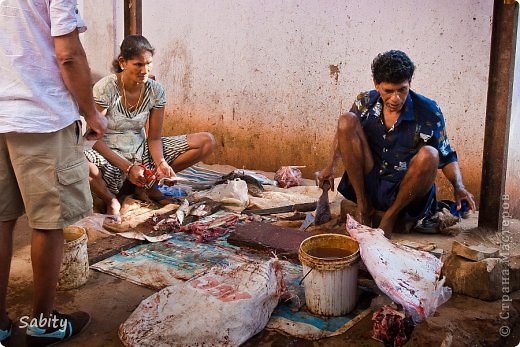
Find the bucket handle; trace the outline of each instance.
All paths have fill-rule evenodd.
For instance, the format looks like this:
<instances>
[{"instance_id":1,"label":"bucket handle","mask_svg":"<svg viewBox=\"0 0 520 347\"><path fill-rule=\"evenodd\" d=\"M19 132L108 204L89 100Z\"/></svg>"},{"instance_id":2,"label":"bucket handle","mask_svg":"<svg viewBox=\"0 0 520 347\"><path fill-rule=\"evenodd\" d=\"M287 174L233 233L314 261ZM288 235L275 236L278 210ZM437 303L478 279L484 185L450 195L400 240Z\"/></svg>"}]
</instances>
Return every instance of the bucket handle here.
<instances>
[{"instance_id":1,"label":"bucket handle","mask_svg":"<svg viewBox=\"0 0 520 347\"><path fill-rule=\"evenodd\" d=\"M312 267L303 277L300 281L299 284L299 285L303 285L302 284L304 280L310 273L313 269Z\"/></svg>"}]
</instances>

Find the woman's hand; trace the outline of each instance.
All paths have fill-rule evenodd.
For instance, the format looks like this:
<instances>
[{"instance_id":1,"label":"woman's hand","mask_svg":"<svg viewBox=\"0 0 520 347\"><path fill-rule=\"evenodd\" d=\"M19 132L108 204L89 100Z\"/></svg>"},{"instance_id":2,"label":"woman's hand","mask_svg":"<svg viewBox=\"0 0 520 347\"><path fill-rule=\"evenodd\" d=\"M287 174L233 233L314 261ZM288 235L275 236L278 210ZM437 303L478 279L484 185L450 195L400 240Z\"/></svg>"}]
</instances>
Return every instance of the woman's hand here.
<instances>
[{"instance_id":1,"label":"woman's hand","mask_svg":"<svg viewBox=\"0 0 520 347\"><path fill-rule=\"evenodd\" d=\"M157 175L160 178L166 177L167 178L174 177L176 176L174 171L171 167L166 161L167 160L163 159L156 165Z\"/></svg>"},{"instance_id":2,"label":"woman's hand","mask_svg":"<svg viewBox=\"0 0 520 347\"><path fill-rule=\"evenodd\" d=\"M130 166L127 172L127 179L133 184L140 187L144 186L147 182L144 173L144 169L142 166L133 164L135 165Z\"/></svg>"}]
</instances>

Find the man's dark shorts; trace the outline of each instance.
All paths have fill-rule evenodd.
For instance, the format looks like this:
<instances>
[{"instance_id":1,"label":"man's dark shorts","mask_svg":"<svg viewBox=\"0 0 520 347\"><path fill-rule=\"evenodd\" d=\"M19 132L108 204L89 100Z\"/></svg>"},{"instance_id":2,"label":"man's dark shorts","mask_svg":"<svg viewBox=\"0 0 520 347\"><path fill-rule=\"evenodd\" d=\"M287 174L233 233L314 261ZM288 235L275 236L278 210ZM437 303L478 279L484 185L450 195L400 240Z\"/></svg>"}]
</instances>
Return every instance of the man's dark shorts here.
<instances>
[{"instance_id":1,"label":"man's dark shorts","mask_svg":"<svg viewBox=\"0 0 520 347\"><path fill-rule=\"evenodd\" d=\"M365 176L365 191L373 208L377 210L384 211L388 210L395 200L399 190L400 182L392 182L381 178L378 173L376 166ZM400 217L404 221L417 221L421 219L431 212L435 212L436 206L436 185L434 184L429 192L419 201L413 204L408 205L401 213ZM347 172L345 172L338 186L337 190L346 198L357 203L355 192L349 180Z\"/></svg>"}]
</instances>

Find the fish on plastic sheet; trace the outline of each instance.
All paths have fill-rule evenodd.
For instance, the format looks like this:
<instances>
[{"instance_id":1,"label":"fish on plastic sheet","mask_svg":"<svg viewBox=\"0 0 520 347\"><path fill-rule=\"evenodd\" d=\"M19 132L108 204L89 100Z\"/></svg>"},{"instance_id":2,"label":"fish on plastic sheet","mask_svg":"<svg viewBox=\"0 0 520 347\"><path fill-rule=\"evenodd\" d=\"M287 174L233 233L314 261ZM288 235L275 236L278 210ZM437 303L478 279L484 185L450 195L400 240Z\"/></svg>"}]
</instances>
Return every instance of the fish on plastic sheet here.
<instances>
[{"instance_id":1,"label":"fish on plastic sheet","mask_svg":"<svg viewBox=\"0 0 520 347\"><path fill-rule=\"evenodd\" d=\"M178 221L182 226L184 219L184 217L188 215L189 215L191 209L189 203L187 199L185 199L181 205L177 208L176 215Z\"/></svg>"},{"instance_id":2,"label":"fish on plastic sheet","mask_svg":"<svg viewBox=\"0 0 520 347\"><path fill-rule=\"evenodd\" d=\"M379 288L383 292L395 302L403 306L407 314L417 323L434 313L437 307L448 300L451 296L451 288L443 286L445 278L440 279L440 274L443 263L437 258L429 253L393 243L384 236L383 230L371 228L360 224L351 216L347 215L346 228L351 237L358 241L362 260Z\"/></svg>"},{"instance_id":3,"label":"fish on plastic sheet","mask_svg":"<svg viewBox=\"0 0 520 347\"><path fill-rule=\"evenodd\" d=\"M286 288L283 279L281 262L276 258L261 263L253 262L240 263L226 268L215 266L205 274L183 283L167 287L145 299L119 328L118 334L124 346L154 347L165 346L239 346L265 327Z\"/></svg>"}]
</instances>

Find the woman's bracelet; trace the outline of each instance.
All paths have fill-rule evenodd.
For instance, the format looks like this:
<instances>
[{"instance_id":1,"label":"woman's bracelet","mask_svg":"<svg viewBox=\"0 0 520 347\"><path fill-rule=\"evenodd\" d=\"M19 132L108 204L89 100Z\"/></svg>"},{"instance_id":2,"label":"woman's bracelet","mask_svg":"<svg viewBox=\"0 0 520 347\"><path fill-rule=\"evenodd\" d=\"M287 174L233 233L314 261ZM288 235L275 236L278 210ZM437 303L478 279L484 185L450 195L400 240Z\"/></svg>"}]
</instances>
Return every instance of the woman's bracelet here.
<instances>
[{"instance_id":1,"label":"woman's bracelet","mask_svg":"<svg viewBox=\"0 0 520 347\"><path fill-rule=\"evenodd\" d=\"M162 158L159 162L159 163L160 164L156 165L157 168L161 166L163 163L167 163L166 159L164 158Z\"/></svg>"},{"instance_id":2,"label":"woman's bracelet","mask_svg":"<svg viewBox=\"0 0 520 347\"><path fill-rule=\"evenodd\" d=\"M131 166L130 164L126 170L126 175L129 176L130 172L130 171L134 165L135 164L131 164Z\"/></svg>"}]
</instances>

